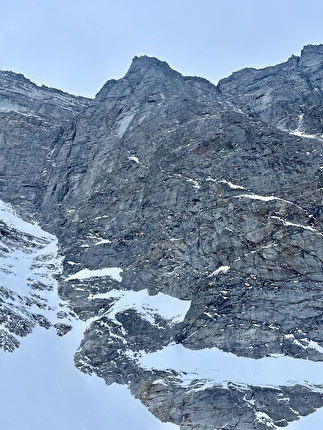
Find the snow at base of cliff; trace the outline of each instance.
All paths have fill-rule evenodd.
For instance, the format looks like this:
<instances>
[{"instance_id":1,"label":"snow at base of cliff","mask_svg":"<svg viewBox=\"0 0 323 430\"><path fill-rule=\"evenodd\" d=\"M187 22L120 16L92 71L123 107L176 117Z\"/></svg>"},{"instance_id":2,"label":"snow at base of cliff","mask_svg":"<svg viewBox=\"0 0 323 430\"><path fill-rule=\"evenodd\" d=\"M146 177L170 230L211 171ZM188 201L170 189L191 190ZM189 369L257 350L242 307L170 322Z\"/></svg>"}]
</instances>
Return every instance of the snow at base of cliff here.
<instances>
[{"instance_id":1,"label":"snow at base of cliff","mask_svg":"<svg viewBox=\"0 0 323 430\"><path fill-rule=\"evenodd\" d=\"M19 336L20 346L10 353L0 349L0 381L1 426L5 429L12 430L125 430L131 429L150 430L177 430L178 426L168 423L162 423L149 412L139 400L134 399L127 387L114 384L108 387L103 380L93 375L85 375L74 366L74 355L79 346L87 324L70 315L68 322L73 328L70 332L60 338L52 326L46 329L37 325L26 337ZM60 301L57 291L57 281L53 278L53 273L60 273L61 258L57 255L57 239L44 231L36 224L27 223L17 216L12 208L0 201L0 220L10 229L15 231L16 242L12 242L0 259L0 265L9 267L1 272L0 285L12 294L19 294L31 300L33 295L32 285L36 282L46 282L48 287L39 293L43 304L41 312L50 322L55 317L57 312L63 310L68 311L66 305ZM19 240L19 236L25 236L24 244ZM113 271L112 276L119 275ZM14 305L8 302L8 307Z\"/></svg>"},{"instance_id":2,"label":"snow at base of cliff","mask_svg":"<svg viewBox=\"0 0 323 430\"><path fill-rule=\"evenodd\" d=\"M125 430L133 429L148 430L175 430L180 428L175 425L161 422L156 418L142 405L140 401L133 398L127 387L114 384L110 386L106 385L103 380L93 375L85 375L74 366L73 356L79 345L84 329L84 323L79 322L71 332L60 338L54 331L38 327L28 337L17 350L10 354L0 351L0 380L1 418L2 428L16 430Z\"/></svg>"}]
</instances>

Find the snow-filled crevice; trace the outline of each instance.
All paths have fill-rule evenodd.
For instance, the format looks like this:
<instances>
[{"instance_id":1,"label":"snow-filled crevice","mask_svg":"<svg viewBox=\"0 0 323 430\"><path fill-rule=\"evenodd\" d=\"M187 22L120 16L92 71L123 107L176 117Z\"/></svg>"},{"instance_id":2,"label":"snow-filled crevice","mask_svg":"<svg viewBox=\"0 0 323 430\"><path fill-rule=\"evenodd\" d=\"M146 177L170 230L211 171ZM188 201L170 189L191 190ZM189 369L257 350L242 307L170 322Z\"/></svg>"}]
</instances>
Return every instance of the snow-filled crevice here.
<instances>
[{"instance_id":1,"label":"snow-filled crevice","mask_svg":"<svg viewBox=\"0 0 323 430\"><path fill-rule=\"evenodd\" d=\"M0 304L2 317L0 326L1 334L1 347L6 351L13 351L36 326L41 326L45 328L55 328L60 335L70 329L69 320L69 311L58 298L57 291L57 281L55 277L61 272L62 259L58 254L57 241L56 237L44 231L36 224L23 221L10 206L0 202L1 244L0 259L0 285L2 300Z\"/></svg>"},{"instance_id":2,"label":"snow-filled crevice","mask_svg":"<svg viewBox=\"0 0 323 430\"><path fill-rule=\"evenodd\" d=\"M323 141L323 135L321 134L309 134L304 132L305 127L304 124L304 115L303 113L299 115L298 121L298 125L296 129L294 130L286 130L289 134L308 139L315 139Z\"/></svg>"}]
</instances>

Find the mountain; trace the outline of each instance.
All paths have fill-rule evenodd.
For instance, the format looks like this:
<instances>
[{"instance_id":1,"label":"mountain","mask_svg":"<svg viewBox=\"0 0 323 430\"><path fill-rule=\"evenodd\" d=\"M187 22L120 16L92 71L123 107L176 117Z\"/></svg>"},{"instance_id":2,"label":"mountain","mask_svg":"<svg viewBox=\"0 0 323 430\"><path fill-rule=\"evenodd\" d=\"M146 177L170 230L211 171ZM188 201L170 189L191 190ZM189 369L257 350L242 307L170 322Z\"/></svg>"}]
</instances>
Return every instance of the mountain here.
<instances>
[{"instance_id":1,"label":"mountain","mask_svg":"<svg viewBox=\"0 0 323 430\"><path fill-rule=\"evenodd\" d=\"M75 367L94 378L96 374L109 385L117 383L126 387L161 421L171 428L212 430L216 429L263 430L283 427L323 406L323 383L319 375L323 368L322 281L323 242L322 227L322 78L323 46L305 46L300 57L291 57L286 63L260 70L244 69L223 80L216 86L201 78L183 76L155 58L136 56L124 78L107 82L93 100L72 96L50 88L36 86L22 76L7 72L0 72L0 199L11 204L28 225L37 221L44 232L40 236L10 224L5 208L2 224L2 312L1 347L15 356L43 325L54 346L81 329L80 344L75 350ZM46 298L49 291L58 292L62 307L50 305ZM24 288L11 281L18 276ZM137 428L143 429L143 420Z\"/></svg>"}]
</instances>

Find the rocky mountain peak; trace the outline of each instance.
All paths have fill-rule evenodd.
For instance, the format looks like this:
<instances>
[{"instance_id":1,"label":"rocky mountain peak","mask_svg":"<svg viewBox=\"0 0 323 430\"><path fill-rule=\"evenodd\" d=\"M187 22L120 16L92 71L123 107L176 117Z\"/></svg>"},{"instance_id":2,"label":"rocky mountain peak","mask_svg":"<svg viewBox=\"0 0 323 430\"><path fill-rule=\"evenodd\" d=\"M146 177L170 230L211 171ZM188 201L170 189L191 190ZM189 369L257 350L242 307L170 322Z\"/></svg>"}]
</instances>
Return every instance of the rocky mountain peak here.
<instances>
[{"instance_id":1,"label":"rocky mountain peak","mask_svg":"<svg viewBox=\"0 0 323 430\"><path fill-rule=\"evenodd\" d=\"M319 44L321 45L307 45L302 49L300 59L300 66L304 67L317 68L323 65L323 44Z\"/></svg>"},{"instance_id":2,"label":"rocky mountain peak","mask_svg":"<svg viewBox=\"0 0 323 430\"><path fill-rule=\"evenodd\" d=\"M159 60L157 58L144 55L145 56L135 56L133 59L129 69L125 77L127 79L135 77L143 77L149 75L162 76L166 76L175 75L179 76L180 74L169 66L167 62Z\"/></svg>"},{"instance_id":3,"label":"rocky mountain peak","mask_svg":"<svg viewBox=\"0 0 323 430\"><path fill-rule=\"evenodd\" d=\"M161 85L168 90L176 88L176 91L183 91L184 86L187 91L187 86L185 87L185 83L188 83L190 87L194 86L196 90L201 89L215 93L215 86L204 78L195 76L185 76L170 67L167 62L159 60L158 58L146 56L135 56L133 59L128 71L123 79L126 80L134 85L142 85L149 86L149 84L157 85Z\"/></svg>"},{"instance_id":4,"label":"rocky mountain peak","mask_svg":"<svg viewBox=\"0 0 323 430\"><path fill-rule=\"evenodd\" d=\"M8 71L0 72L0 112L7 113L33 116L33 117L50 119L54 122L68 121L73 117L81 110L88 105L89 99L82 97L73 96L62 91L44 86L38 86L23 75Z\"/></svg>"},{"instance_id":5,"label":"rocky mountain peak","mask_svg":"<svg viewBox=\"0 0 323 430\"><path fill-rule=\"evenodd\" d=\"M0 71L0 88L3 88L5 84L6 86L7 84L7 90L13 88L18 85L23 86L35 87L37 86L23 75L23 74L10 71Z\"/></svg>"},{"instance_id":6,"label":"rocky mountain peak","mask_svg":"<svg viewBox=\"0 0 323 430\"><path fill-rule=\"evenodd\" d=\"M158 93L176 91L175 88L178 87L178 82L183 80L183 76L171 68L166 62L158 60L157 58L146 56L135 56L125 76L119 80L109 80L103 87L96 96L96 99L100 100L100 104L105 99L111 100L111 99L134 96L137 101L141 99L144 101L151 95Z\"/></svg>"}]
</instances>

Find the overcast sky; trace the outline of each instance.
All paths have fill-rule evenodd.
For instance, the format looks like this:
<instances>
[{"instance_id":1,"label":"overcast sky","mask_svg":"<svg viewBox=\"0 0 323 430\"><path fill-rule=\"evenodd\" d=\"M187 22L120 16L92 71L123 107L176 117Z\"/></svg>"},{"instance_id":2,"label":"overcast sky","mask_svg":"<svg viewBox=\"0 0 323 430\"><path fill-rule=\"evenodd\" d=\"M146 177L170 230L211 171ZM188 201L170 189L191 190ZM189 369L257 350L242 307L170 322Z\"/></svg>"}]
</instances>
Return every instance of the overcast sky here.
<instances>
[{"instance_id":1,"label":"overcast sky","mask_svg":"<svg viewBox=\"0 0 323 430\"><path fill-rule=\"evenodd\" d=\"M126 72L134 56L146 54L167 61L171 67L185 75L195 75L204 77L215 83L232 72L246 66L261 67L284 61L293 54L299 55L303 45L311 43L323 43L323 0L9 0L1 0L0 27L0 69L20 72L36 83L55 87L71 93L93 97L108 79L122 77Z\"/></svg>"}]
</instances>

